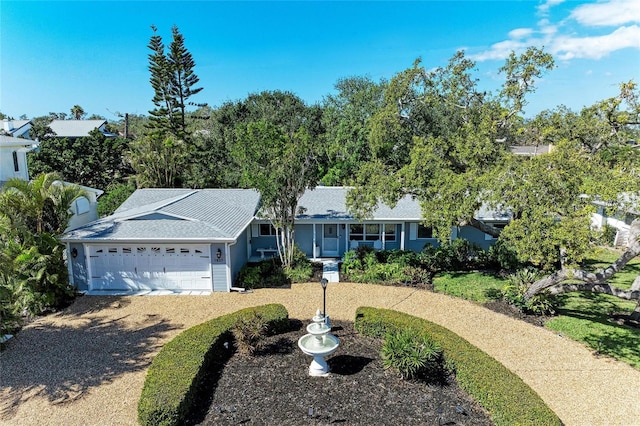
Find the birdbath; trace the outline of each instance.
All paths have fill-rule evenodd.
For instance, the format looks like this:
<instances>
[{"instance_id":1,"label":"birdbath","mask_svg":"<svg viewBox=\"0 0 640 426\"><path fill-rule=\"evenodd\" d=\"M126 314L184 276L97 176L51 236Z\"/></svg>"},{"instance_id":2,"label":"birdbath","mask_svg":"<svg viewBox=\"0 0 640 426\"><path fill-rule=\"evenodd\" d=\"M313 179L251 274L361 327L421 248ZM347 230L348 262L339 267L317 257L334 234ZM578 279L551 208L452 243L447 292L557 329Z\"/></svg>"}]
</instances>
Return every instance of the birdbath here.
<instances>
[{"instance_id":1,"label":"birdbath","mask_svg":"<svg viewBox=\"0 0 640 426\"><path fill-rule=\"evenodd\" d=\"M325 358L335 352L339 345L339 339L335 336L329 333L330 328L326 323L325 316L321 314L319 308L312 319L312 323L306 327L307 333L298 340L298 345L304 354L314 357L309 367L309 375L312 376L326 377L329 373L329 368Z\"/></svg>"}]
</instances>

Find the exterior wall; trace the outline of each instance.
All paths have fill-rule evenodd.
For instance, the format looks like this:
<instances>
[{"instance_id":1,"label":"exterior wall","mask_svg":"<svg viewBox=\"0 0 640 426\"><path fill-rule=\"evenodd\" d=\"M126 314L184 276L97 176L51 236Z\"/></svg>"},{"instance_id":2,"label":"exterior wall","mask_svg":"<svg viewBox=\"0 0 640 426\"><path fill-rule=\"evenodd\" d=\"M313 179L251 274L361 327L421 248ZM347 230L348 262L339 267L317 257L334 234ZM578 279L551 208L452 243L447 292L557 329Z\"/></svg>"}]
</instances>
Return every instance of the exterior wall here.
<instances>
[{"instance_id":1,"label":"exterior wall","mask_svg":"<svg viewBox=\"0 0 640 426\"><path fill-rule=\"evenodd\" d=\"M313 224L301 224L295 226L295 242L298 247L310 258L314 257L313 249ZM318 229L316 229L316 244L321 246L321 243ZM322 228L319 225L318 228Z\"/></svg>"},{"instance_id":2,"label":"exterior wall","mask_svg":"<svg viewBox=\"0 0 640 426\"><path fill-rule=\"evenodd\" d=\"M79 243L71 243L69 246L69 251L67 254L67 258L70 263L70 282L80 291L88 291L88 282L89 282L87 262L84 245ZM76 252L77 250L77 254L75 257L71 254Z\"/></svg>"},{"instance_id":3,"label":"exterior wall","mask_svg":"<svg viewBox=\"0 0 640 426\"><path fill-rule=\"evenodd\" d=\"M467 240L472 243L476 244L485 250L487 250L495 243L496 239L491 237L477 229L470 226L465 226L458 228L458 238L462 238Z\"/></svg>"},{"instance_id":4,"label":"exterior wall","mask_svg":"<svg viewBox=\"0 0 640 426\"><path fill-rule=\"evenodd\" d=\"M251 256L260 256L260 253L256 250L261 248L270 249L276 249L277 247L276 236L260 236L259 231L259 227L258 223L254 222L251 226ZM266 253L265 257L269 255Z\"/></svg>"},{"instance_id":5,"label":"exterior wall","mask_svg":"<svg viewBox=\"0 0 640 426\"><path fill-rule=\"evenodd\" d=\"M405 222L405 234L404 249L413 251L420 252L424 249L425 245L429 244L436 247L439 246L439 240L436 238L418 238L417 236L414 238L411 231L411 224L417 224L420 222ZM400 235L399 230L397 235Z\"/></svg>"},{"instance_id":6,"label":"exterior wall","mask_svg":"<svg viewBox=\"0 0 640 426\"><path fill-rule=\"evenodd\" d=\"M228 270L229 266L227 260L225 244L211 244L211 274L213 282L213 291L219 291L226 292L230 290L231 284L229 280ZM218 259L218 253L220 253L220 257Z\"/></svg>"},{"instance_id":7,"label":"exterior wall","mask_svg":"<svg viewBox=\"0 0 640 426\"><path fill-rule=\"evenodd\" d=\"M248 261L247 253L248 245L248 236L251 232L249 227L237 238L237 243L232 245L229 247L230 255L229 264L230 262L231 276L231 282L230 284L232 287L241 269Z\"/></svg>"},{"instance_id":8,"label":"exterior wall","mask_svg":"<svg viewBox=\"0 0 640 426\"><path fill-rule=\"evenodd\" d=\"M0 181L6 181L12 178L19 178L25 180L29 180L26 156L26 152L20 147L4 147L0 149ZM16 151L19 171L15 171L13 155Z\"/></svg>"}]
</instances>

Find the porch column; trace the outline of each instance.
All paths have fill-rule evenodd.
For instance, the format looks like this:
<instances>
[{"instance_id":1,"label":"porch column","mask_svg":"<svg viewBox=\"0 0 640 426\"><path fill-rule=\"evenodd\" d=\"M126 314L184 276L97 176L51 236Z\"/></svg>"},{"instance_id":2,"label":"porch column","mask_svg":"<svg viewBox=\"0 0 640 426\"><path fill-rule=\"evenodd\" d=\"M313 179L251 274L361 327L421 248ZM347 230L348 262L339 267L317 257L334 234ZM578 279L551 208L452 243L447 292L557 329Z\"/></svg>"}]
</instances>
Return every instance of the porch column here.
<instances>
[{"instance_id":1,"label":"porch column","mask_svg":"<svg viewBox=\"0 0 640 426\"><path fill-rule=\"evenodd\" d=\"M405 249L405 222L401 222L401 226L400 243L400 249L403 250Z\"/></svg>"},{"instance_id":2,"label":"porch column","mask_svg":"<svg viewBox=\"0 0 640 426\"><path fill-rule=\"evenodd\" d=\"M314 223L313 226L313 237L312 252L312 256L313 260L316 260L316 225L318 225Z\"/></svg>"}]
</instances>

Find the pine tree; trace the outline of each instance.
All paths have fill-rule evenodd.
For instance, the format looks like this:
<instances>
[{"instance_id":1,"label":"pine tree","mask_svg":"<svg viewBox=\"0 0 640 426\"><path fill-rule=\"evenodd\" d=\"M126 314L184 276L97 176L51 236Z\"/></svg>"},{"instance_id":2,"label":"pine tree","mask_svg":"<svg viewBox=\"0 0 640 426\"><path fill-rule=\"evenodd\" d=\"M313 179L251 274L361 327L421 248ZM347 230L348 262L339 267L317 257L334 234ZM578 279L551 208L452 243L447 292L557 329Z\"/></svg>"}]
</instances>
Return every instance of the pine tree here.
<instances>
[{"instance_id":1,"label":"pine tree","mask_svg":"<svg viewBox=\"0 0 640 426\"><path fill-rule=\"evenodd\" d=\"M200 80L193 71L195 64L192 56L184 45L184 38L175 25L172 29L173 39L169 47L168 53L165 53L165 46L161 36L157 34L157 28L152 26L153 34L147 47L153 52L149 54L149 69L151 73L150 81L154 91L154 96L152 100L156 108L150 111L150 122L148 127L161 133L168 133L180 139L186 139L186 122L185 118L187 101L191 96L200 92L203 88L193 88Z\"/></svg>"}]
</instances>

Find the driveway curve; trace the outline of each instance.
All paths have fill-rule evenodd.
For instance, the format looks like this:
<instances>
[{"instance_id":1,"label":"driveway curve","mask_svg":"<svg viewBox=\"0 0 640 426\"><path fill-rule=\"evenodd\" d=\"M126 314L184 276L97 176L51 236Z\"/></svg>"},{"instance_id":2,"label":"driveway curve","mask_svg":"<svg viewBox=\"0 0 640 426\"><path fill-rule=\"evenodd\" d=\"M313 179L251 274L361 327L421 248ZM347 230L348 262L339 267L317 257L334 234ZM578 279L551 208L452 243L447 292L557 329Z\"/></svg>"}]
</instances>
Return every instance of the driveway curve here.
<instances>
[{"instance_id":1,"label":"driveway curve","mask_svg":"<svg viewBox=\"0 0 640 426\"><path fill-rule=\"evenodd\" d=\"M292 317L307 321L322 304L322 289L317 283L294 284L290 289L264 289L249 293L216 293L206 296L83 296L64 311L38 319L24 328L0 355L0 423L10 425L137 425L137 405L148 365L163 344L185 329L209 319L247 307L270 303L283 303ZM327 291L327 312L333 318L353 321L358 306L370 306L393 309L433 321L455 332L492 356L518 375L541 396L566 425L588 425L625 426L640 425L640 404L637 397L640 386L640 372L623 363L604 357L597 357L583 345L544 329L495 313L476 304L444 295L415 289L358 284L329 284Z\"/></svg>"}]
</instances>

